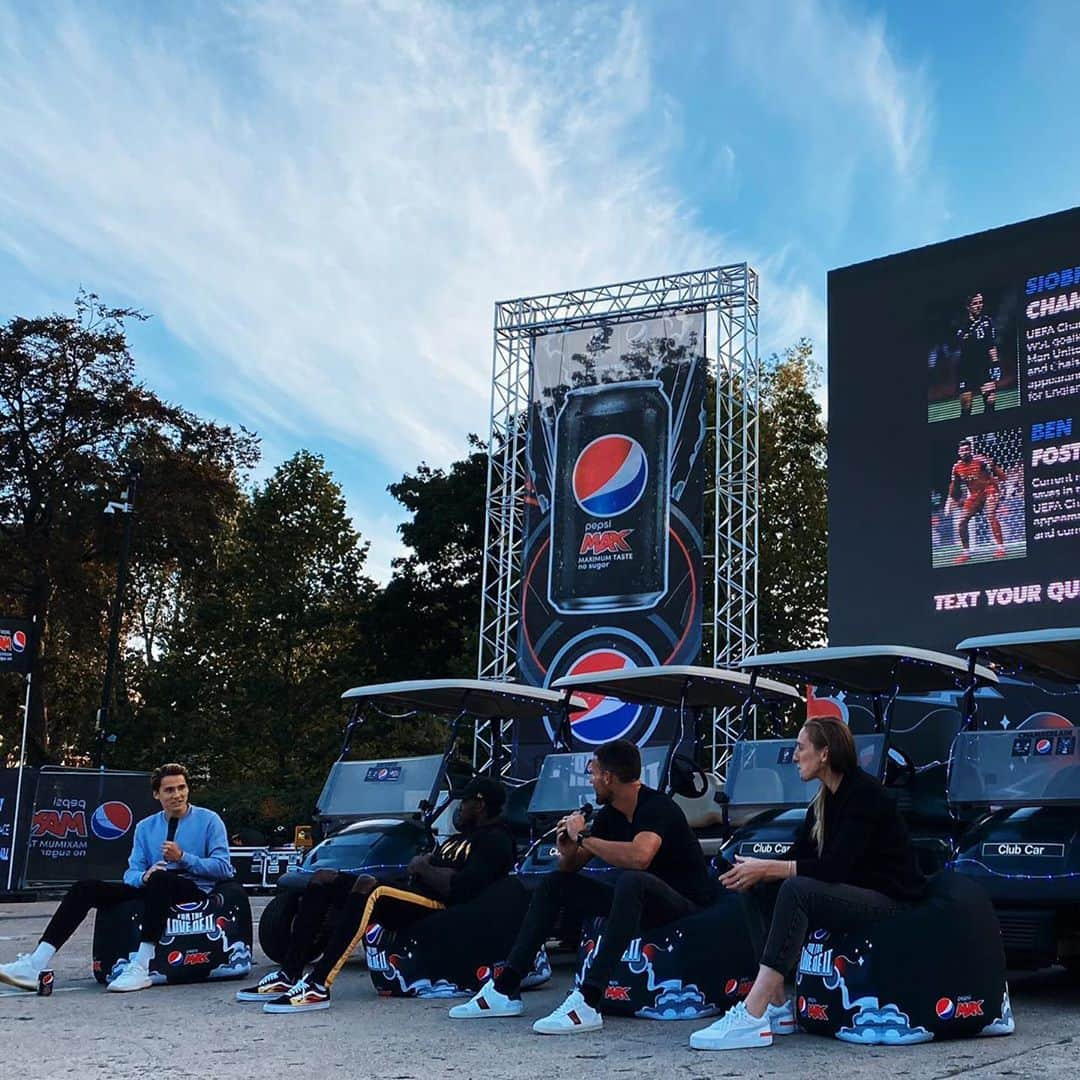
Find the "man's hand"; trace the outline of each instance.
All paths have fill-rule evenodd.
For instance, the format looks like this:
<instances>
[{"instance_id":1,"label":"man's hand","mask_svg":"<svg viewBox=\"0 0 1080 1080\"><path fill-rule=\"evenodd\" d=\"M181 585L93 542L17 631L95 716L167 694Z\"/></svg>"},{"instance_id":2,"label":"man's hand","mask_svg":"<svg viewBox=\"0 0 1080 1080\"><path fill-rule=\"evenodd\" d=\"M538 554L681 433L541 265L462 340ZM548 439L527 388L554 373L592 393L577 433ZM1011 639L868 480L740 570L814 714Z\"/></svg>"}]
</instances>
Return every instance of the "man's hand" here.
<instances>
[{"instance_id":1,"label":"man's hand","mask_svg":"<svg viewBox=\"0 0 1080 1080\"><path fill-rule=\"evenodd\" d=\"M735 866L720 877L721 884L727 889L737 892L742 892L746 891L765 878L767 871L766 860L756 859L735 855Z\"/></svg>"},{"instance_id":2,"label":"man's hand","mask_svg":"<svg viewBox=\"0 0 1080 1080\"><path fill-rule=\"evenodd\" d=\"M407 874L414 876L419 876L430 866L431 858L431 853L427 853L415 856L411 859L407 867Z\"/></svg>"},{"instance_id":3,"label":"man's hand","mask_svg":"<svg viewBox=\"0 0 1080 1080\"><path fill-rule=\"evenodd\" d=\"M167 862L179 862L182 858L184 853L176 842L167 840L163 843L162 850L163 859Z\"/></svg>"},{"instance_id":4,"label":"man's hand","mask_svg":"<svg viewBox=\"0 0 1080 1080\"><path fill-rule=\"evenodd\" d=\"M564 818L560 824L560 834L564 831L571 844L576 846L578 837L584 830L586 826L585 819L582 814L575 812Z\"/></svg>"},{"instance_id":5,"label":"man's hand","mask_svg":"<svg viewBox=\"0 0 1080 1080\"><path fill-rule=\"evenodd\" d=\"M143 883L146 883L154 873L165 871L167 863L159 861L145 871L142 876Z\"/></svg>"}]
</instances>

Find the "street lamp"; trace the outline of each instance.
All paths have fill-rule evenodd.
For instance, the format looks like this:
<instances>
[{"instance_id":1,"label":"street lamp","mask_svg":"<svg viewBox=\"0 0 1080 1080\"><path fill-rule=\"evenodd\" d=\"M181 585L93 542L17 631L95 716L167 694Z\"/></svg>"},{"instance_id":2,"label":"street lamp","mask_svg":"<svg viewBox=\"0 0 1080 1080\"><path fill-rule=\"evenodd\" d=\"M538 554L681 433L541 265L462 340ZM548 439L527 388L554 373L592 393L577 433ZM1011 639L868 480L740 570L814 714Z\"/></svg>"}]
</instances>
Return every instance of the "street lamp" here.
<instances>
[{"instance_id":1,"label":"street lamp","mask_svg":"<svg viewBox=\"0 0 1080 1080\"><path fill-rule=\"evenodd\" d=\"M141 462L129 461L127 468L126 489L121 493L119 501L110 501L104 509L105 515L123 514L125 519L118 564L117 585L112 607L106 666L103 685L101 704L97 714L97 740L94 767L103 768L105 744L115 742L116 736L110 729L110 714L113 682L118 652L123 600L126 582L133 523L135 495L142 469Z\"/></svg>"}]
</instances>

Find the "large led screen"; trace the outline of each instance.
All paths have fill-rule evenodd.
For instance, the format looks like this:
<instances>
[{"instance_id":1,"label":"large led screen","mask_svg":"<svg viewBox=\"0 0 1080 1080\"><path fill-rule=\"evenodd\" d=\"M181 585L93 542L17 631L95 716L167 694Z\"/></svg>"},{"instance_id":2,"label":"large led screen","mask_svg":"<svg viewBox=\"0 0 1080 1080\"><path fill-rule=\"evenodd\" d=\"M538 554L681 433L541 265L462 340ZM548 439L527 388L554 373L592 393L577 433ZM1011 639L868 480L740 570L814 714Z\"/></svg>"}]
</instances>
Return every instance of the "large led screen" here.
<instances>
[{"instance_id":1,"label":"large led screen","mask_svg":"<svg viewBox=\"0 0 1080 1080\"><path fill-rule=\"evenodd\" d=\"M829 596L831 644L903 643L950 650L964 636L1080 624L1080 210L1073 210L834 271L829 276Z\"/></svg>"}]
</instances>

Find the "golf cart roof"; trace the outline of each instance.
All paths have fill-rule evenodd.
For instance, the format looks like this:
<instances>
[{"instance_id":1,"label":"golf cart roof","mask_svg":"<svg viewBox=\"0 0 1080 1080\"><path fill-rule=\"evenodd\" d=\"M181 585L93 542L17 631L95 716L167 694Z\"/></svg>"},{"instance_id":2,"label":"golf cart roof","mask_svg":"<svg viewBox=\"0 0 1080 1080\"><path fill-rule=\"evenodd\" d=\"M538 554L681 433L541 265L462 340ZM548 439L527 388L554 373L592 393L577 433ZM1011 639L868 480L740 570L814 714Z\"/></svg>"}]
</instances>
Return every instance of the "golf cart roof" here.
<instances>
[{"instance_id":1,"label":"golf cart roof","mask_svg":"<svg viewBox=\"0 0 1080 1080\"><path fill-rule=\"evenodd\" d=\"M1052 682L1080 683L1080 627L1073 627L971 637L963 640L957 646L958 652L982 654L992 663L1011 670L1019 669Z\"/></svg>"},{"instance_id":2,"label":"golf cart roof","mask_svg":"<svg viewBox=\"0 0 1080 1080\"><path fill-rule=\"evenodd\" d=\"M342 695L342 700L375 704L389 708L449 714L467 713L473 716L506 719L540 719L563 707L566 695L554 691L521 684L469 679L428 679L363 686L350 689ZM585 702L571 700L572 707L585 708Z\"/></svg>"},{"instance_id":3,"label":"golf cart roof","mask_svg":"<svg viewBox=\"0 0 1080 1080\"><path fill-rule=\"evenodd\" d=\"M708 708L742 705L750 695L751 676L743 672L729 669L671 665L629 669L569 676L557 680L552 684L559 689L611 695L629 703L656 705L678 708L683 701L689 708ZM801 695L789 685L769 679L758 678L756 688L759 698L772 703L793 703L802 701Z\"/></svg>"},{"instance_id":4,"label":"golf cart roof","mask_svg":"<svg viewBox=\"0 0 1080 1080\"><path fill-rule=\"evenodd\" d=\"M953 690L965 687L969 678L967 661L954 655L906 646L886 645L832 647L748 656L739 661L740 668L760 671L782 679L855 692L874 694L888 693L897 685L901 694ZM997 684L997 675L988 667L976 665L976 679L980 684Z\"/></svg>"}]
</instances>

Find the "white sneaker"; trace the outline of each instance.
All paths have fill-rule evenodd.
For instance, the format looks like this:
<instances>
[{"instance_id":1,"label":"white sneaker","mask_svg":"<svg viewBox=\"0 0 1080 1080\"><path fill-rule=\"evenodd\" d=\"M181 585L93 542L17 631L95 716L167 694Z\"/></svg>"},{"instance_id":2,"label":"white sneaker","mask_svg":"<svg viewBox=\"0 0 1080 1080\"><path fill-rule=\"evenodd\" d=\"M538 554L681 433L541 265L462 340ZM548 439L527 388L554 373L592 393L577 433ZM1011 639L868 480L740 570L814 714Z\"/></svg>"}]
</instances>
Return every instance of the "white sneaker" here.
<instances>
[{"instance_id":1,"label":"white sneaker","mask_svg":"<svg viewBox=\"0 0 1080 1080\"><path fill-rule=\"evenodd\" d=\"M548 1016L536 1021L533 1026L533 1031L540 1034L557 1035L571 1034L599 1030L603 1027L603 1020L599 1012L586 1002L580 990L575 989L569 994L564 1002Z\"/></svg>"},{"instance_id":2,"label":"white sneaker","mask_svg":"<svg viewBox=\"0 0 1080 1080\"><path fill-rule=\"evenodd\" d=\"M479 990L468 1002L449 1009L449 1018L454 1019L472 1019L519 1016L523 1011L523 1005L520 999L511 998L495 989L493 980L488 979Z\"/></svg>"},{"instance_id":3,"label":"white sneaker","mask_svg":"<svg viewBox=\"0 0 1080 1080\"><path fill-rule=\"evenodd\" d=\"M106 989L111 992L129 992L142 990L152 986L152 982L146 965L139 960L132 960L127 963L119 974L108 984Z\"/></svg>"},{"instance_id":4,"label":"white sneaker","mask_svg":"<svg viewBox=\"0 0 1080 1080\"><path fill-rule=\"evenodd\" d=\"M784 1003L779 1005L769 1004L766 1010L765 1017L769 1022L772 1036L788 1035L796 1032L796 1021L794 1009L791 999L787 999Z\"/></svg>"},{"instance_id":5,"label":"white sneaker","mask_svg":"<svg viewBox=\"0 0 1080 1080\"><path fill-rule=\"evenodd\" d=\"M765 1047L772 1044L773 1036L768 1015L756 1019L748 1013L744 1002L739 1002L720 1018L708 1027L693 1033L690 1038L690 1048L701 1050L722 1050Z\"/></svg>"},{"instance_id":6,"label":"white sneaker","mask_svg":"<svg viewBox=\"0 0 1080 1080\"><path fill-rule=\"evenodd\" d=\"M0 982L16 987L23 990L37 992L39 970L30 963L30 954L19 954L16 960L0 966Z\"/></svg>"}]
</instances>

